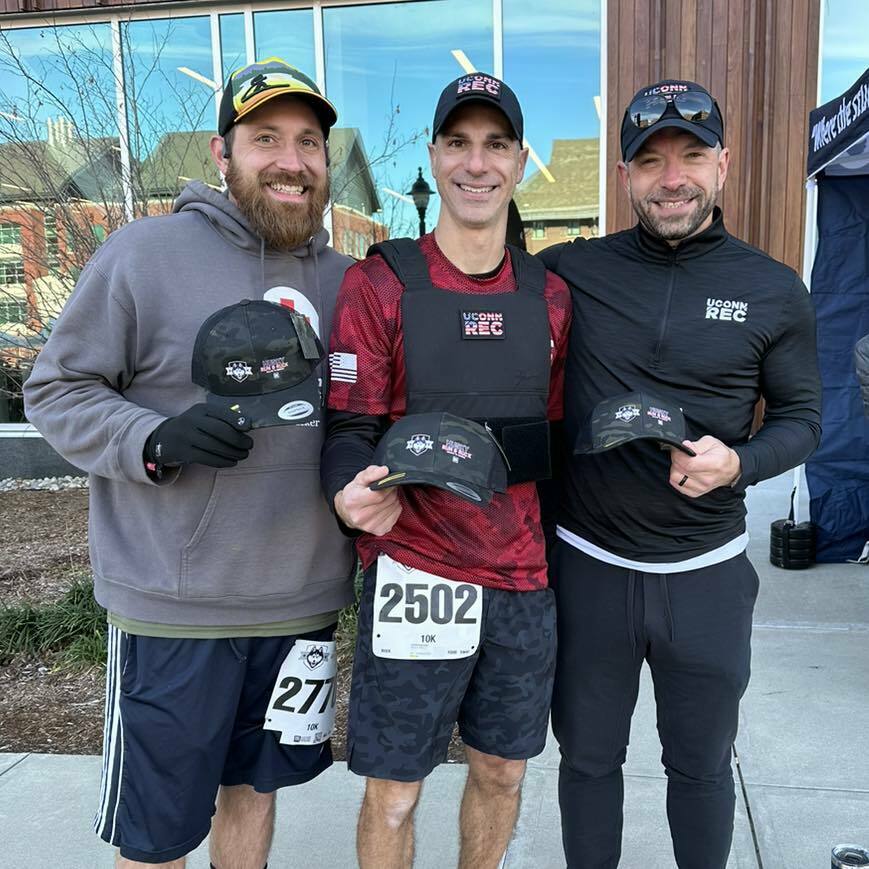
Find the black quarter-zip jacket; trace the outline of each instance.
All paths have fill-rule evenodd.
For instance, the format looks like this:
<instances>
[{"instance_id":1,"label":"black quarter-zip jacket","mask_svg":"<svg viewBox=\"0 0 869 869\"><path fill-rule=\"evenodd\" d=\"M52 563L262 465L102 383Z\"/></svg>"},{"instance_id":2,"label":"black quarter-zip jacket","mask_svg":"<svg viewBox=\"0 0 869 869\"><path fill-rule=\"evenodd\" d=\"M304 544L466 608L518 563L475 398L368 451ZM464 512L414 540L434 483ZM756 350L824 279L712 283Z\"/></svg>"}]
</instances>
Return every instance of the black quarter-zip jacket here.
<instances>
[{"instance_id":1,"label":"black quarter-zip jacket","mask_svg":"<svg viewBox=\"0 0 869 869\"><path fill-rule=\"evenodd\" d=\"M793 270L728 234L717 208L710 228L673 248L640 226L599 239L579 240L549 248L540 255L547 268L562 276L572 288L573 316L565 382L565 434L567 458L563 470L559 525L616 555L639 561L662 563L680 561L708 552L739 536L745 529L744 488L799 464L816 448L820 435L820 383L817 364L814 312L806 288ZM737 450L743 472L734 487L721 487L692 500L668 485L670 455L650 441L636 441L600 454L573 457L572 447L587 416L600 400L637 389L671 400L683 409L690 440L710 434ZM763 427L749 440L754 408L762 394L767 403Z\"/></svg>"}]
</instances>

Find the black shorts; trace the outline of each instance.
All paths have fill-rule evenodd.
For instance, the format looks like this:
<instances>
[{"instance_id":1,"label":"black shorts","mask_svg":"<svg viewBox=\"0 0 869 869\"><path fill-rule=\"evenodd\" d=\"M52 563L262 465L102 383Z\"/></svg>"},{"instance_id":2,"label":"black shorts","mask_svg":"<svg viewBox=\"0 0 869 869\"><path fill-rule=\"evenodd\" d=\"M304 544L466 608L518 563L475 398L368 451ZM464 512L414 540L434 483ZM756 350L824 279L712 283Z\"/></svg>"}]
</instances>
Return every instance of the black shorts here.
<instances>
[{"instance_id":1,"label":"black shorts","mask_svg":"<svg viewBox=\"0 0 869 869\"><path fill-rule=\"evenodd\" d=\"M449 660L400 660L378 657L371 650L376 564L366 571L360 605L348 724L348 766L354 773L375 778L402 781L421 781L445 758L454 723L458 722L463 742L478 751L508 759L527 759L542 752L546 741L556 653L555 605L551 589L523 592L484 588L480 643L473 656Z\"/></svg>"},{"instance_id":2,"label":"black shorts","mask_svg":"<svg viewBox=\"0 0 869 869\"><path fill-rule=\"evenodd\" d=\"M280 744L280 733L262 729L264 717L282 662L297 639L331 641L335 626L297 636L226 639L171 639L132 635L109 625L106 704L102 784L94 829L101 838L118 847L123 858L155 864L180 858L197 847L209 834L218 786L248 784L263 793L311 780L333 763L329 742L307 746Z\"/></svg>"}]
</instances>

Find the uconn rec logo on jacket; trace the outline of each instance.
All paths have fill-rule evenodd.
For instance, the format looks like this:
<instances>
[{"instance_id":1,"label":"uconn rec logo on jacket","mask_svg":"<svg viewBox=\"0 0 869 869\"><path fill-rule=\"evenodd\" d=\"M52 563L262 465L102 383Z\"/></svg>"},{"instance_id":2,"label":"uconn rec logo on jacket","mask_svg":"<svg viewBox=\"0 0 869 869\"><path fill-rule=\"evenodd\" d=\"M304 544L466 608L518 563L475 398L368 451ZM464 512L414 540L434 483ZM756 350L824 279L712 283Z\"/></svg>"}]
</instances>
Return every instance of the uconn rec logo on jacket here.
<instances>
[{"instance_id":1,"label":"uconn rec logo on jacket","mask_svg":"<svg viewBox=\"0 0 869 869\"><path fill-rule=\"evenodd\" d=\"M705 318L722 321L731 321L741 323L746 321L748 314L748 303L741 301L727 300L707 298L706 303L706 313Z\"/></svg>"}]
</instances>

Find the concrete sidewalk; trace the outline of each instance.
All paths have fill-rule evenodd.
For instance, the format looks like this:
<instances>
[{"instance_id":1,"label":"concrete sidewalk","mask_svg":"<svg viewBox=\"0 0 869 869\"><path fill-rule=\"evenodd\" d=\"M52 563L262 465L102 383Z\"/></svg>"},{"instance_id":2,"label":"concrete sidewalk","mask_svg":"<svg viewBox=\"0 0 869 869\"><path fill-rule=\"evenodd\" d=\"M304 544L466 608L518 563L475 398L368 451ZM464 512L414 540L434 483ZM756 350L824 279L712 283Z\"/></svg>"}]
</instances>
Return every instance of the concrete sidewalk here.
<instances>
[{"instance_id":1,"label":"concrete sidewalk","mask_svg":"<svg viewBox=\"0 0 869 869\"><path fill-rule=\"evenodd\" d=\"M827 869L832 845L847 842L869 847L869 566L825 564L800 573L774 569L767 560L769 523L787 514L791 474L754 487L749 496L750 555L761 576L761 590L755 615L753 677L743 704L738 743L736 832L728 869ZM89 831L98 790L100 761L94 757L0 754L0 867L19 869L87 869L112 866L112 852ZM363 782L338 764L311 784L280 792L276 835L270 866L276 869L350 869L354 866L354 825ZM665 780L661 766L650 680L646 671L635 717L627 767L623 869L663 869L674 866L665 815ZM506 860L506 869L555 869L563 866L557 802L558 749L551 738L545 752L529 764L519 823ZM444 764L427 781L418 816L417 869L445 869L456 864L458 804L465 775L464 766ZM194 869L208 869L205 845L187 863Z\"/></svg>"}]
</instances>

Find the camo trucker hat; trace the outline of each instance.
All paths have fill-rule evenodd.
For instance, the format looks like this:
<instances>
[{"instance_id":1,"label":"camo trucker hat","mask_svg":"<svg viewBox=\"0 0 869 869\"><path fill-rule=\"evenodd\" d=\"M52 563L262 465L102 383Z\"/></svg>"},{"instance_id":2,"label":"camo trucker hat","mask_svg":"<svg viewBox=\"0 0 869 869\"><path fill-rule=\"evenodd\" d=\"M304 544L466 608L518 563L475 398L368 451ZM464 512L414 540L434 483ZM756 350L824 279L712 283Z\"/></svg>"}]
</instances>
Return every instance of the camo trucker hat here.
<instances>
[{"instance_id":1,"label":"camo trucker hat","mask_svg":"<svg viewBox=\"0 0 869 869\"><path fill-rule=\"evenodd\" d=\"M304 98L315 112L326 134L337 121L337 110L321 93L315 82L302 72L278 57L270 57L233 71L222 94L219 112L218 132L223 137L236 122L272 98L288 95Z\"/></svg>"},{"instance_id":2,"label":"camo trucker hat","mask_svg":"<svg viewBox=\"0 0 869 869\"><path fill-rule=\"evenodd\" d=\"M695 452L681 443L686 439L686 428L682 409L672 402L643 392L632 392L605 399L597 404L585 422L574 449L574 454L584 454L599 453L639 439L648 439L658 442L663 449L676 448L692 456Z\"/></svg>"},{"instance_id":3,"label":"camo trucker hat","mask_svg":"<svg viewBox=\"0 0 869 869\"><path fill-rule=\"evenodd\" d=\"M206 403L237 414L237 426L254 428L294 424L319 425L321 398L317 367L324 355L323 347L306 317L294 310L265 301L246 299L215 312L202 325L195 341L192 362L192 380L207 390Z\"/></svg>"},{"instance_id":4,"label":"camo trucker hat","mask_svg":"<svg viewBox=\"0 0 869 869\"><path fill-rule=\"evenodd\" d=\"M494 492L504 493L507 488L507 468L499 446L486 428L476 422L447 413L411 414L400 419L383 435L376 448L372 464L388 466L389 474L368 487L375 491L399 485L427 485L439 488L475 504L486 505L492 500Z\"/></svg>"}]
</instances>

